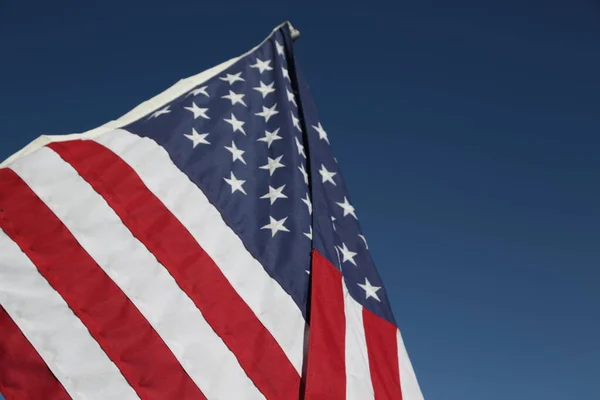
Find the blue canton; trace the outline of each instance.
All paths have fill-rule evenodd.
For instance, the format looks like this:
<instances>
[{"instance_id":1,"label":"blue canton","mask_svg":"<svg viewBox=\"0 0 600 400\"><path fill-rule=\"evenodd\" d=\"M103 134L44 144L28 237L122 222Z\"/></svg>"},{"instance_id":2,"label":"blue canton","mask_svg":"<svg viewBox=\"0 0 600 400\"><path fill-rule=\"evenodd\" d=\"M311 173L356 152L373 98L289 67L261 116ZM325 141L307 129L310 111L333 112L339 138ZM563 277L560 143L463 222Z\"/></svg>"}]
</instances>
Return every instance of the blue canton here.
<instances>
[{"instance_id":1,"label":"blue canton","mask_svg":"<svg viewBox=\"0 0 600 400\"><path fill-rule=\"evenodd\" d=\"M289 26L284 25L256 49L233 64L226 70L151 114L125 127L129 132L152 139L165 149L176 166L205 193L209 200L220 212L225 222L241 239L248 250L292 298L307 318L309 294L311 252L314 247L342 272L348 290L352 297L372 312L395 324L385 290L371 258L354 209L330 147L328 136L318 118L316 108L294 60Z\"/></svg>"}]
</instances>

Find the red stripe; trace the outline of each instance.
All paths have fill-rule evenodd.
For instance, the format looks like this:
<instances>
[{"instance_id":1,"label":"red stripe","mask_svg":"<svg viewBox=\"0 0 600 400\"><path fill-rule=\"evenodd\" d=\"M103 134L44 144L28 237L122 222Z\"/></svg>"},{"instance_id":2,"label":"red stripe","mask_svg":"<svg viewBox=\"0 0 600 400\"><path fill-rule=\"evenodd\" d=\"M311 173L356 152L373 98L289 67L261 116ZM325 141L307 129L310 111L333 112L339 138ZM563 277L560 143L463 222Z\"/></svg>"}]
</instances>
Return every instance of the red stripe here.
<instances>
[{"instance_id":1,"label":"red stripe","mask_svg":"<svg viewBox=\"0 0 600 400\"><path fill-rule=\"evenodd\" d=\"M314 249L313 254L311 274L311 308L306 387L306 400L329 399L346 399L345 333L346 327L342 279L341 273L325 258Z\"/></svg>"},{"instance_id":2,"label":"red stripe","mask_svg":"<svg viewBox=\"0 0 600 400\"><path fill-rule=\"evenodd\" d=\"M402 400L399 371L398 349L397 336L397 327L364 308L363 309L363 321L367 346L371 378L373 385L376 400Z\"/></svg>"},{"instance_id":3,"label":"red stripe","mask_svg":"<svg viewBox=\"0 0 600 400\"><path fill-rule=\"evenodd\" d=\"M6 399L15 400L43 399L50 400L66 400L70 398L65 389L53 374L37 352L4 309L0 305L0 391Z\"/></svg>"},{"instance_id":4,"label":"red stripe","mask_svg":"<svg viewBox=\"0 0 600 400\"><path fill-rule=\"evenodd\" d=\"M181 223L144 184L134 170L110 150L94 141L69 141L48 145L74 168L109 204L137 239L141 241L170 273L179 285L195 303L207 321L237 358L241 366L256 386L268 399L297 399L300 383L300 376L276 341L230 284L216 264Z\"/></svg>"},{"instance_id":5,"label":"red stripe","mask_svg":"<svg viewBox=\"0 0 600 400\"><path fill-rule=\"evenodd\" d=\"M52 212L12 170L4 169L0 171L0 208L3 212L0 222L0 227L23 251L49 283L63 298L128 381L140 398L145 400L180 399L206 399L186 373L162 340L132 303L86 252L62 223Z\"/></svg>"}]
</instances>

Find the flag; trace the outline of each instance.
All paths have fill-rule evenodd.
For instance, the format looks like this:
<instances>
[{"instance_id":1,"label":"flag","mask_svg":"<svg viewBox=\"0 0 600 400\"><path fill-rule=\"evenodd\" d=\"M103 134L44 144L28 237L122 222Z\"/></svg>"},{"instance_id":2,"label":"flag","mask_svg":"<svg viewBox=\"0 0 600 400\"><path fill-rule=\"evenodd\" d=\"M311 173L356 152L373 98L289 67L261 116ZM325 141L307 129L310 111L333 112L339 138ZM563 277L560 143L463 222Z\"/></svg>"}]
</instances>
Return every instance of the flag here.
<instances>
[{"instance_id":1,"label":"flag","mask_svg":"<svg viewBox=\"0 0 600 400\"><path fill-rule=\"evenodd\" d=\"M253 50L179 83L117 120L82 134L40 138L3 163L0 169L0 391L9 399L304 399L393 399L416 400L423 398L382 283L374 265L324 127L293 55L292 26L285 22Z\"/></svg>"}]
</instances>

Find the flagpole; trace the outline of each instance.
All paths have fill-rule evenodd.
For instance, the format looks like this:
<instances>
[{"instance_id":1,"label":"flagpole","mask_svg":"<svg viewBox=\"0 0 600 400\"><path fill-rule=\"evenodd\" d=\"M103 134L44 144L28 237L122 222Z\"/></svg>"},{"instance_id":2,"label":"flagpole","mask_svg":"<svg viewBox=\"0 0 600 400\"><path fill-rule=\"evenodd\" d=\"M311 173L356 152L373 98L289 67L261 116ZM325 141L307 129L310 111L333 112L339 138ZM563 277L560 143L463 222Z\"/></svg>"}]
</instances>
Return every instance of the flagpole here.
<instances>
[{"instance_id":1,"label":"flagpole","mask_svg":"<svg viewBox=\"0 0 600 400\"><path fill-rule=\"evenodd\" d=\"M292 24L288 21L288 24L289 26L292 39L295 41L300 37L300 31L294 28Z\"/></svg>"}]
</instances>

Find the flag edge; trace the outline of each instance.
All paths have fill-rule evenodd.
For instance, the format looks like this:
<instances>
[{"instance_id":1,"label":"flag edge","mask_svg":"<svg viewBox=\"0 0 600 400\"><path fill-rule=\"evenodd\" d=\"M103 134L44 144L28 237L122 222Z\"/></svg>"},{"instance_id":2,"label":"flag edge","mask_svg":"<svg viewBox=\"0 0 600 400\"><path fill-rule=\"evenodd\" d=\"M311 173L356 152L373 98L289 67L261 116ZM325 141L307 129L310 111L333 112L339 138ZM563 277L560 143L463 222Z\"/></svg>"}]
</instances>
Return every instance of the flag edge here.
<instances>
[{"instance_id":1,"label":"flag edge","mask_svg":"<svg viewBox=\"0 0 600 400\"><path fill-rule=\"evenodd\" d=\"M26 156L43 147L51 143L71 140L84 139L90 139L112 130L120 128L141 118L188 92L197 86L209 80L225 70L237 62L255 51L272 38L275 33L283 27L288 26L291 31L296 31L289 21L285 21L274 28L268 36L262 40L259 44L242 54L205 70L193 76L181 79L171 86L155 96L149 99L144 101L125 114L118 118L93 129L80 133L63 134L53 135L41 135L7 158L0 164L0 168L5 168L20 158Z\"/></svg>"}]
</instances>

